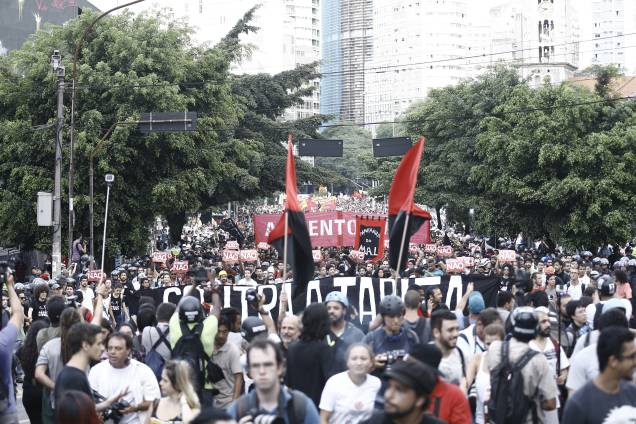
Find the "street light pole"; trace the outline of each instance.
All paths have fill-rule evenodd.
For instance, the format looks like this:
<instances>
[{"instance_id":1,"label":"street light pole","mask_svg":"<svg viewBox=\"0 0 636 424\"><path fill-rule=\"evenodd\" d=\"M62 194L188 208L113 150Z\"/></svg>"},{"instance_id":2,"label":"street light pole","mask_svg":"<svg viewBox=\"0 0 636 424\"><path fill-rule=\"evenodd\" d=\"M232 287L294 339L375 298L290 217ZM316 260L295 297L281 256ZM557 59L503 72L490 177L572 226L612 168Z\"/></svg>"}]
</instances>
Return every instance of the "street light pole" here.
<instances>
[{"instance_id":1,"label":"street light pole","mask_svg":"<svg viewBox=\"0 0 636 424\"><path fill-rule=\"evenodd\" d=\"M114 174L105 174L105 181L107 185L107 191L105 211L104 224L103 238L102 251L101 262L100 262L102 273L105 273L104 258L105 260L105 249L107 229L108 210L109 204L109 198L110 188L114 180Z\"/></svg>"},{"instance_id":2,"label":"street light pole","mask_svg":"<svg viewBox=\"0 0 636 424\"><path fill-rule=\"evenodd\" d=\"M61 271L61 246L62 232L61 209L61 178L62 156L62 134L64 118L64 106L63 101L65 85L65 70L59 50L54 50L51 60L51 64L57 76L57 115L55 145L55 160L54 183L54 226L52 252L52 276L57 276Z\"/></svg>"}]
</instances>

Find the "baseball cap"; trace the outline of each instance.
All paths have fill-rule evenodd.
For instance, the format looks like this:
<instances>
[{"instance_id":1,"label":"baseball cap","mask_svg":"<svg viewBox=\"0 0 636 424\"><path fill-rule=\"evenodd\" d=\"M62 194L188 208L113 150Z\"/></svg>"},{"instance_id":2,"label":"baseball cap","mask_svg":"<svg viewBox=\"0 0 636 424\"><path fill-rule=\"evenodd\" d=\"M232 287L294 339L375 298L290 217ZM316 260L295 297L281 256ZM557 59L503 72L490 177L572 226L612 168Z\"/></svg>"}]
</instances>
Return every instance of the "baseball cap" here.
<instances>
[{"instance_id":1,"label":"baseball cap","mask_svg":"<svg viewBox=\"0 0 636 424\"><path fill-rule=\"evenodd\" d=\"M427 395L431 393L435 387L437 379L434 372L430 367L416 360L411 361L399 361L392 365L384 374L387 378L395 380L413 389L418 395Z\"/></svg>"},{"instance_id":2,"label":"baseball cap","mask_svg":"<svg viewBox=\"0 0 636 424\"><path fill-rule=\"evenodd\" d=\"M468 306L469 312L473 314L479 314L485 307L485 303L482 294L474 290L469 297Z\"/></svg>"},{"instance_id":3,"label":"baseball cap","mask_svg":"<svg viewBox=\"0 0 636 424\"><path fill-rule=\"evenodd\" d=\"M349 302L347 298L342 292L338 291L333 291L329 293L328 293L324 301L325 304L332 301L340 302L345 308L349 308Z\"/></svg>"}]
</instances>

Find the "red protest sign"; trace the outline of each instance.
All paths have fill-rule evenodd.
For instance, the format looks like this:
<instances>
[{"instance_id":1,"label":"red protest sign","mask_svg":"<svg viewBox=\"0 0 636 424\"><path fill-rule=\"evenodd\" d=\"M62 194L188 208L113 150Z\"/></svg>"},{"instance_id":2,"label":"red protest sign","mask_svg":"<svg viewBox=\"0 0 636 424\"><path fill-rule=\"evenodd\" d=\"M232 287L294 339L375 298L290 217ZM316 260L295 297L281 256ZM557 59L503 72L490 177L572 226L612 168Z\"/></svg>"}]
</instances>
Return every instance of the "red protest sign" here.
<instances>
[{"instance_id":1,"label":"red protest sign","mask_svg":"<svg viewBox=\"0 0 636 424\"><path fill-rule=\"evenodd\" d=\"M464 270L464 262L458 259L447 259L445 263L446 263L446 271L450 273L451 272L463 272Z\"/></svg>"},{"instance_id":2,"label":"red protest sign","mask_svg":"<svg viewBox=\"0 0 636 424\"><path fill-rule=\"evenodd\" d=\"M185 273L189 270L189 266L188 261L175 261L171 267L171 271L178 273Z\"/></svg>"},{"instance_id":3,"label":"red protest sign","mask_svg":"<svg viewBox=\"0 0 636 424\"><path fill-rule=\"evenodd\" d=\"M513 250L500 250L498 255L497 257L500 263L501 262L515 262L516 258L516 252Z\"/></svg>"},{"instance_id":4,"label":"red protest sign","mask_svg":"<svg viewBox=\"0 0 636 424\"><path fill-rule=\"evenodd\" d=\"M232 241L228 241L225 246L226 249L235 250L239 250L239 244L237 241L231 240Z\"/></svg>"},{"instance_id":5,"label":"red protest sign","mask_svg":"<svg viewBox=\"0 0 636 424\"><path fill-rule=\"evenodd\" d=\"M452 256L453 252L453 250L451 246L438 246L437 249L437 255L443 257L448 257Z\"/></svg>"},{"instance_id":6,"label":"red protest sign","mask_svg":"<svg viewBox=\"0 0 636 424\"><path fill-rule=\"evenodd\" d=\"M169 259L171 255L170 252L154 252L152 256L152 261L156 263L165 263Z\"/></svg>"},{"instance_id":7,"label":"red protest sign","mask_svg":"<svg viewBox=\"0 0 636 424\"><path fill-rule=\"evenodd\" d=\"M253 250L241 250L240 253L240 260L244 262L256 262L258 259L258 254L257 250L251 249Z\"/></svg>"},{"instance_id":8,"label":"red protest sign","mask_svg":"<svg viewBox=\"0 0 636 424\"><path fill-rule=\"evenodd\" d=\"M265 242L261 242L257 244L257 249L264 250L268 250L270 246L269 245L269 244Z\"/></svg>"},{"instance_id":9,"label":"red protest sign","mask_svg":"<svg viewBox=\"0 0 636 424\"><path fill-rule=\"evenodd\" d=\"M355 262L361 263L364 262L364 258L365 256L364 252L363 252L356 250L352 250L349 255L351 259Z\"/></svg>"},{"instance_id":10,"label":"red protest sign","mask_svg":"<svg viewBox=\"0 0 636 424\"><path fill-rule=\"evenodd\" d=\"M239 251L237 250L232 250L224 249L222 253L222 258L223 262L230 263L235 263L239 261Z\"/></svg>"},{"instance_id":11,"label":"red protest sign","mask_svg":"<svg viewBox=\"0 0 636 424\"><path fill-rule=\"evenodd\" d=\"M320 250L312 250L312 254L314 262L317 263L321 261L322 259L322 254Z\"/></svg>"},{"instance_id":12,"label":"red protest sign","mask_svg":"<svg viewBox=\"0 0 636 424\"><path fill-rule=\"evenodd\" d=\"M103 277L103 273L101 269L97 270L92 270L88 271L88 281L95 282L100 281Z\"/></svg>"},{"instance_id":13,"label":"red protest sign","mask_svg":"<svg viewBox=\"0 0 636 424\"><path fill-rule=\"evenodd\" d=\"M436 253L437 251L437 245L435 244L426 244L424 247L424 251L427 253Z\"/></svg>"},{"instance_id":14,"label":"red protest sign","mask_svg":"<svg viewBox=\"0 0 636 424\"><path fill-rule=\"evenodd\" d=\"M474 267L475 263L475 261L474 257L460 257L456 259L460 260L464 265L464 268L470 267Z\"/></svg>"}]
</instances>

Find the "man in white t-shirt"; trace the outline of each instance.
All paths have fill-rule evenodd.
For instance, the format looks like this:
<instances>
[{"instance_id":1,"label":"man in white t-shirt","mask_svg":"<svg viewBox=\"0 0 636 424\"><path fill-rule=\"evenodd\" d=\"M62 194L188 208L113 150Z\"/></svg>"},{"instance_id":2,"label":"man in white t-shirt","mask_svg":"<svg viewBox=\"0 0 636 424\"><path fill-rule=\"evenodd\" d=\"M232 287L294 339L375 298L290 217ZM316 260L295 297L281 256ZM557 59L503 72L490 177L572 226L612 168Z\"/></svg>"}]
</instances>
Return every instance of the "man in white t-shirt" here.
<instances>
[{"instance_id":1,"label":"man in white t-shirt","mask_svg":"<svg viewBox=\"0 0 636 424\"><path fill-rule=\"evenodd\" d=\"M83 298L81 306L86 308L93 314L94 307L93 303L95 296L92 288L88 286L88 277L85 275L80 275L80 291L82 292Z\"/></svg>"},{"instance_id":2,"label":"man in white t-shirt","mask_svg":"<svg viewBox=\"0 0 636 424\"><path fill-rule=\"evenodd\" d=\"M92 389L107 399L123 391L128 391L120 400L128 402L129 406L120 411L123 415L120 424L144 424L154 400L161 397L160 389L156 378L152 370L146 365L130 358L132 346L132 337L121 333L113 333L107 340L108 361L103 361L92 368L89 375L89 382Z\"/></svg>"},{"instance_id":3,"label":"man in white t-shirt","mask_svg":"<svg viewBox=\"0 0 636 424\"><path fill-rule=\"evenodd\" d=\"M560 358L558 362L555 342L551 338L551 323L548 315L549 311L547 307L539 307L534 310L538 320L538 330L535 339L529 342L529 348L541 353L545 356L552 371L553 377L557 382L557 385L563 385L566 379L569 366L569 361L562 347L559 346L559 352ZM545 424L558 424L558 410L552 410L550 411L545 411ZM557 408L560 407L558 396L557 398Z\"/></svg>"},{"instance_id":4,"label":"man in white t-shirt","mask_svg":"<svg viewBox=\"0 0 636 424\"><path fill-rule=\"evenodd\" d=\"M246 286L257 287L258 283L253 279L251 277L253 272L249 269L245 269L244 273L244 277L238 281L237 285L242 286Z\"/></svg>"},{"instance_id":5,"label":"man in white t-shirt","mask_svg":"<svg viewBox=\"0 0 636 424\"><path fill-rule=\"evenodd\" d=\"M457 343L459 332L459 326L455 314L447 310L439 310L432 313L431 324L432 332L434 343L442 352L442 359L439 365L438 369L449 383L457 385L461 387L465 387L465 373L466 361L461 350L457 347Z\"/></svg>"}]
</instances>

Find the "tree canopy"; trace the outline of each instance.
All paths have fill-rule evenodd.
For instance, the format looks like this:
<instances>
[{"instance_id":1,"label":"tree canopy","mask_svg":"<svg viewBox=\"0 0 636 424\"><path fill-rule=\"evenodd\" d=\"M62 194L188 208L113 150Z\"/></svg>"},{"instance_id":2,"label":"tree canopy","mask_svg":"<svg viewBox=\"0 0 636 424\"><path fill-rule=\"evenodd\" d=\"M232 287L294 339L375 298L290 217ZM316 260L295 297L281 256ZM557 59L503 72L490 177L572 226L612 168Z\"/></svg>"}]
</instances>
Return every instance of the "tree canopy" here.
<instances>
[{"instance_id":1,"label":"tree canopy","mask_svg":"<svg viewBox=\"0 0 636 424\"><path fill-rule=\"evenodd\" d=\"M275 75L234 75L230 73L231 64L241 59L246 49L239 41L240 34L255 30L249 23L253 13L251 9L220 43L211 48L194 45L190 27L161 16L136 16L125 14L105 18L94 27L83 44L78 63L75 114L75 198L76 232L89 233L88 195L90 158L95 157L95 234L102 227L105 196L102 176L112 172L116 178L111 192L107 249L111 255L117 251L130 255L144 252L148 244L151 225L156 215L167 217L175 238L179 235L186 215L209 206L271 193L284 185L285 142L289 131L296 136L315 136L321 117L282 123L280 117L285 109L297 103L314 88L308 81L316 77L315 64L307 65ZM41 126L54 123L56 108L56 79L48 61L53 50L60 50L69 71L76 42L95 14L85 13L62 27L51 26L33 36L23 47L0 59L0 230L3 244L28 248L50 249L51 229L37 226L35 202L37 191L53 191L55 129ZM196 111L199 115L197 131L189 133L139 133L134 123L142 113L152 111ZM63 205L67 205L68 127L70 119L70 72L67 73L63 163ZM317 183L325 183L340 178L326 170L299 165L299 177ZM115 128L105 139L108 128Z\"/></svg>"},{"instance_id":2,"label":"tree canopy","mask_svg":"<svg viewBox=\"0 0 636 424\"><path fill-rule=\"evenodd\" d=\"M594 92L568 82L555 86L547 84L537 89L530 88L512 69L497 68L479 78L450 87L432 90L427 99L401 118L408 134L414 137L425 136L427 141L416 196L417 201L446 211L448 222L469 228L469 209L475 209L474 225L480 233L514 237L521 231L527 236L541 238L571 247L594 246L610 242L623 242L633 236L632 219L636 192L634 175L636 148L636 101L618 98L608 87L613 70L596 70L597 84ZM378 193L388 190L396 160L383 160L376 165L381 183Z\"/></svg>"}]
</instances>

